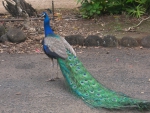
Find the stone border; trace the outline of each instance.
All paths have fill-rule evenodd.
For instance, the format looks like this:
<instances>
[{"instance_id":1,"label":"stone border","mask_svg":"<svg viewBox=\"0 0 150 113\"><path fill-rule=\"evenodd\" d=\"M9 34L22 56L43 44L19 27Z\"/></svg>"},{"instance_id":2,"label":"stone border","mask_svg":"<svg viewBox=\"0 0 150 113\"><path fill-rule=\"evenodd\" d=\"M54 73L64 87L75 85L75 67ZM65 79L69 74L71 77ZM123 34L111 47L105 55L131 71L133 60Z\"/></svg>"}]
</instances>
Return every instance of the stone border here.
<instances>
[{"instance_id":1,"label":"stone border","mask_svg":"<svg viewBox=\"0 0 150 113\"><path fill-rule=\"evenodd\" d=\"M136 39L129 36L121 37L123 38L119 39L112 35L107 35L103 37L99 37L98 35L90 35L85 38L83 37L85 36L79 35L68 35L70 36L65 36L65 38L68 42L69 43L71 44L69 45L77 46L96 47L100 46L107 47L116 47L120 46L127 47L136 47L141 46L146 48L150 48L150 35L144 36L146 37L136 38ZM5 31L6 32L4 27L2 26L0 26L0 42L10 41L14 43L18 43L24 41L25 41L26 37L24 36L22 31L18 31L17 29L13 29L12 28L13 32L7 32L5 35ZM19 37L22 36L22 39ZM17 35L18 34L20 35Z\"/></svg>"},{"instance_id":2,"label":"stone border","mask_svg":"<svg viewBox=\"0 0 150 113\"><path fill-rule=\"evenodd\" d=\"M150 35L149 35L145 37L141 37L141 39L138 38L138 39L133 38L129 36L122 37L121 39L116 38L116 37L111 35L107 35L103 37L99 37L98 35L90 35L85 38L83 37L85 36L79 35L68 35L70 36L65 36L65 38L71 45L76 46L78 45L79 46L94 47L92 46L96 47L100 46L107 47L115 47L119 46L128 47L136 47L141 46L146 48L150 48Z\"/></svg>"}]
</instances>

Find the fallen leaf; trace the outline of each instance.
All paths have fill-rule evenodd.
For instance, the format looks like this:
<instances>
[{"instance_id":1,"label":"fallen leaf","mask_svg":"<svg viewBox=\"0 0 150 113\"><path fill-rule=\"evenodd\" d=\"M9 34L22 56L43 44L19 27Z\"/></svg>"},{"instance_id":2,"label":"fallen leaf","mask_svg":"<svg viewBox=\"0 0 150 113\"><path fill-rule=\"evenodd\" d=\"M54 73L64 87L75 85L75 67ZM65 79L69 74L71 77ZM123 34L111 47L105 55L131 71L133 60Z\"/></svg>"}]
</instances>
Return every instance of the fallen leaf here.
<instances>
[{"instance_id":1,"label":"fallen leaf","mask_svg":"<svg viewBox=\"0 0 150 113\"><path fill-rule=\"evenodd\" d=\"M85 46L83 46L83 48L88 48Z\"/></svg>"},{"instance_id":2,"label":"fallen leaf","mask_svg":"<svg viewBox=\"0 0 150 113\"><path fill-rule=\"evenodd\" d=\"M117 63L119 60L120 59L116 59Z\"/></svg>"},{"instance_id":3,"label":"fallen leaf","mask_svg":"<svg viewBox=\"0 0 150 113\"><path fill-rule=\"evenodd\" d=\"M82 53L84 51L79 51L81 52L76 52L78 53Z\"/></svg>"},{"instance_id":4,"label":"fallen leaf","mask_svg":"<svg viewBox=\"0 0 150 113\"><path fill-rule=\"evenodd\" d=\"M21 92L17 92L16 95L21 95Z\"/></svg>"},{"instance_id":5,"label":"fallen leaf","mask_svg":"<svg viewBox=\"0 0 150 113\"><path fill-rule=\"evenodd\" d=\"M40 53L42 52L38 49L36 49L35 51L36 53Z\"/></svg>"},{"instance_id":6,"label":"fallen leaf","mask_svg":"<svg viewBox=\"0 0 150 113\"><path fill-rule=\"evenodd\" d=\"M141 47L140 45L140 49L143 49L142 45Z\"/></svg>"}]
</instances>

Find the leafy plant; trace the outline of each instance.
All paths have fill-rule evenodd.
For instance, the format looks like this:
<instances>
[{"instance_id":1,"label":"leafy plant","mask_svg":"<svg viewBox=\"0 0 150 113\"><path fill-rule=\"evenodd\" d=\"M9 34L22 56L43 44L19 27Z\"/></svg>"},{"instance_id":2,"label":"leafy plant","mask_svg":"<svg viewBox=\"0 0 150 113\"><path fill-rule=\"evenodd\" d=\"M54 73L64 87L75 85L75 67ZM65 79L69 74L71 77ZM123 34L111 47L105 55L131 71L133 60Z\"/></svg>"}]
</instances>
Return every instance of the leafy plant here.
<instances>
[{"instance_id":1,"label":"leafy plant","mask_svg":"<svg viewBox=\"0 0 150 113\"><path fill-rule=\"evenodd\" d=\"M77 3L81 3L81 9L80 11L84 19L85 18L91 18L98 15L107 14L121 14L123 12L128 12L126 13L132 16L138 17L138 18L142 16L142 15L146 13L150 13L150 0L77 0Z\"/></svg>"},{"instance_id":2,"label":"leafy plant","mask_svg":"<svg viewBox=\"0 0 150 113\"><path fill-rule=\"evenodd\" d=\"M145 14L146 9L141 5L137 5L139 6L131 7L126 10L129 15L134 16L138 18L142 16L144 14Z\"/></svg>"},{"instance_id":3,"label":"leafy plant","mask_svg":"<svg viewBox=\"0 0 150 113\"><path fill-rule=\"evenodd\" d=\"M88 3L83 3L82 5L81 14L82 14L84 18L88 18L93 16L98 15L101 13L102 5L101 7L99 2L97 3L90 2Z\"/></svg>"}]
</instances>

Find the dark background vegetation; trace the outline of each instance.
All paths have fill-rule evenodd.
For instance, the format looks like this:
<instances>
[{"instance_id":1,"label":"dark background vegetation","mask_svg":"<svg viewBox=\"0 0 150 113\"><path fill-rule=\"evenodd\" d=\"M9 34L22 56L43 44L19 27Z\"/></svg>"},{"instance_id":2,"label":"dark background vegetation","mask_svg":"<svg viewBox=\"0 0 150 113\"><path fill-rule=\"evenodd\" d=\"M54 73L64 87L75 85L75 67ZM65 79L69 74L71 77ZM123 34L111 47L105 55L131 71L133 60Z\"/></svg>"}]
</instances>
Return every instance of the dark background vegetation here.
<instances>
[{"instance_id":1,"label":"dark background vegetation","mask_svg":"<svg viewBox=\"0 0 150 113\"><path fill-rule=\"evenodd\" d=\"M125 13L138 18L145 14L149 14L150 12L150 0L79 0L76 2L81 3L81 8L80 10L83 17L84 18L89 18L100 15L107 14L120 14Z\"/></svg>"}]
</instances>

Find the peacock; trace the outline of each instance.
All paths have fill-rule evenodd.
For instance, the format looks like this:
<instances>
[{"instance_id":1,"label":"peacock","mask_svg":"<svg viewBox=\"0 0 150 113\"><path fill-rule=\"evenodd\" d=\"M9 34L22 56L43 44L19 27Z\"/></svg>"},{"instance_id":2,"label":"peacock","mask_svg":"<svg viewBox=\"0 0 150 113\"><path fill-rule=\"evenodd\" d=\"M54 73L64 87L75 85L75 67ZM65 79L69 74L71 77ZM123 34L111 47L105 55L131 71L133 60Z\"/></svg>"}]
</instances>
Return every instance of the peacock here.
<instances>
[{"instance_id":1,"label":"peacock","mask_svg":"<svg viewBox=\"0 0 150 113\"><path fill-rule=\"evenodd\" d=\"M46 55L53 60L54 59L58 60L57 61L61 71L68 85L72 92L80 98L86 103L90 106L98 108L114 109L131 108L137 108L141 110L150 110L150 102L132 98L122 93L119 93L114 91L107 88L96 80L90 73L83 65L76 55L75 51L74 50L68 42L62 37L54 33L49 24L50 23L50 19L46 12L43 12L42 15L44 18L44 26L45 36L43 40L43 49Z\"/></svg>"}]
</instances>

